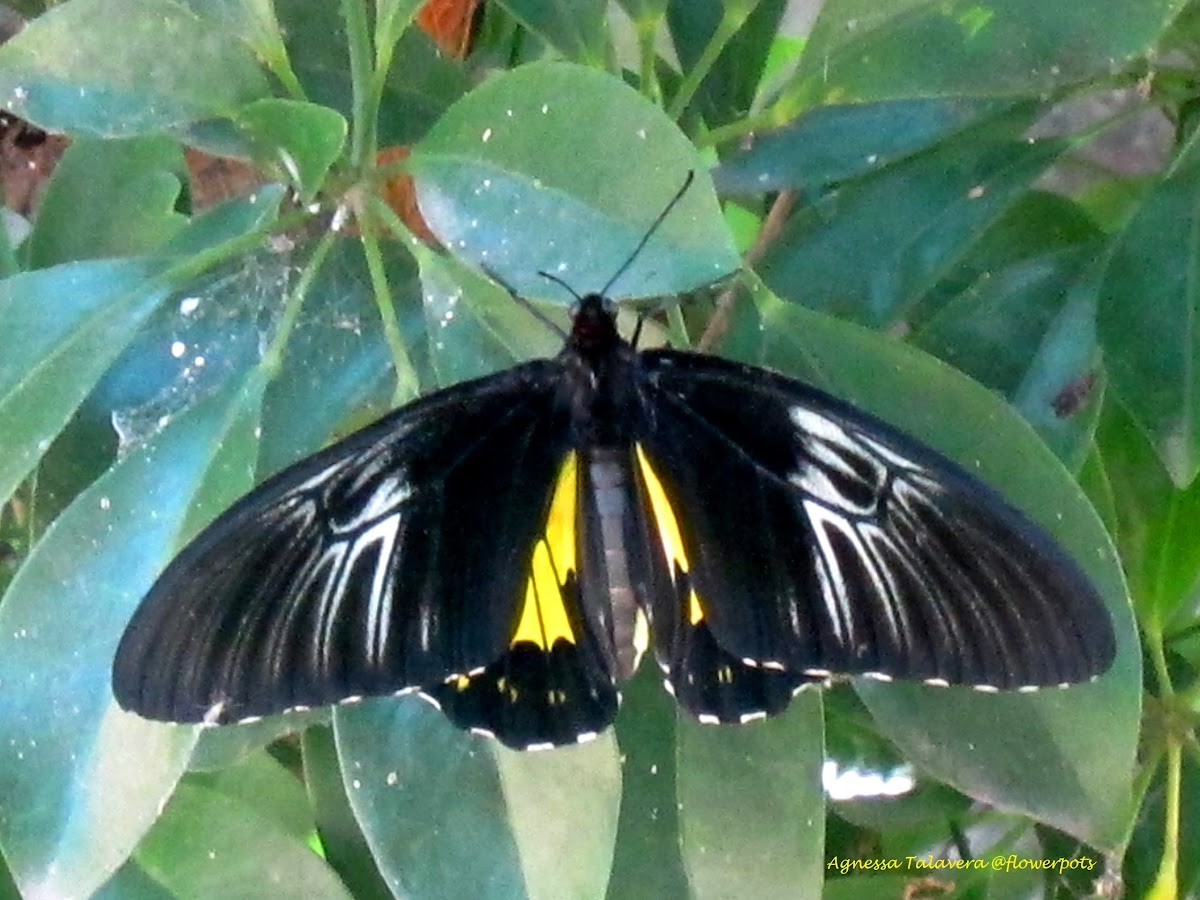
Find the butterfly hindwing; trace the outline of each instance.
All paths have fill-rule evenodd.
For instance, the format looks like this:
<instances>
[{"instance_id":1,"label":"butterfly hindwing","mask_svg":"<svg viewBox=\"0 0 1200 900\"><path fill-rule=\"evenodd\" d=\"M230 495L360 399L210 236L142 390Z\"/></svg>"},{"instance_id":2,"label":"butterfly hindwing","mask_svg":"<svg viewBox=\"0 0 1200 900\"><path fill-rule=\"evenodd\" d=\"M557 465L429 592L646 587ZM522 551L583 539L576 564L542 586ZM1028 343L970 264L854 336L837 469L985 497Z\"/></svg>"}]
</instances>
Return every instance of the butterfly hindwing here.
<instances>
[{"instance_id":1,"label":"butterfly hindwing","mask_svg":"<svg viewBox=\"0 0 1200 900\"><path fill-rule=\"evenodd\" d=\"M122 639L114 662L113 689L120 704L147 717L178 722L221 722L432 685L491 665L508 650L524 593L530 553L543 523L544 499L567 452L568 422L559 402L560 367L556 361L538 361L444 391L405 407L265 482L214 522L170 564L139 608Z\"/></svg>"},{"instance_id":2,"label":"butterfly hindwing","mask_svg":"<svg viewBox=\"0 0 1200 900\"><path fill-rule=\"evenodd\" d=\"M827 674L864 674L1001 688L1021 688L1086 680L1107 668L1115 651L1111 624L1102 602L1078 567L1043 530L955 464L876 419L797 381L715 358L660 349L641 354L644 451L676 513L697 607L691 618L704 621L718 645L736 659L817 677Z\"/></svg>"},{"instance_id":3,"label":"butterfly hindwing","mask_svg":"<svg viewBox=\"0 0 1200 900\"><path fill-rule=\"evenodd\" d=\"M665 683L680 705L703 723L742 723L784 711L799 687L816 680L778 666L767 667L747 663L719 645L712 634L691 581L692 563L682 535L680 520L655 469L640 446L635 451L644 507L650 511L654 525L654 538L669 575L665 589L646 594L653 630L655 653L666 676Z\"/></svg>"},{"instance_id":4,"label":"butterfly hindwing","mask_svg":"<svg viewBox=\"0 0 1200 900\"><path fill-rule=\"evenodd\" d=\"M538 521L543 525L535 538L515 630L503 655L480 671L468 673L428 689L426 693L458 727L500 738L505 744L521 749L568 744L593 737L612 723L618 704L610 630L587 615L580 580L580 553L585 543L582 536L583 482L577 452L565 453L551 490L545 492Z\"/></svg>"}]
</instances>

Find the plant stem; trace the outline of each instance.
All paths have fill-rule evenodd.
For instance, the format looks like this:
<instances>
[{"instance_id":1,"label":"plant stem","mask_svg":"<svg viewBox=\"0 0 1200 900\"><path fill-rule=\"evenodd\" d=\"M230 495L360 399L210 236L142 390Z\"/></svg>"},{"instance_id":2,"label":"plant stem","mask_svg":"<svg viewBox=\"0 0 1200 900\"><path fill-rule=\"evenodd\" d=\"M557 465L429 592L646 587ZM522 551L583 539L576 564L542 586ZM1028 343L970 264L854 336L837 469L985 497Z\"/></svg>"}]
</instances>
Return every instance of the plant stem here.
<instances>
[{"instance_id":1,"label":"plant stem","mask_svg":"<svg viewBox=\"0 0 1200 900\"><path fill-rule=\"evenodd\" d=\"M277 374L282 364L283 355L289 338L297 320L304 301L327 255L338 235L334 230L327 230L316 246L304 269L298 282L288 298L278 327L260 364L261 368L271 379Z\"/></svg>"},{"instance_id":2,"label":"plant stem","mask_svg":"<svg viewBox=\"0 0 1200 900\"><path fill-rule=\"evenodd\" d=\"M350 164L356 170L361 170L367 157L371 154L374 140L373 118L370 112L370 99L373 74L372 65L371 40L364 0L342 0L342 11L346 24L353 102L350 153Z\"/></svg>"},{"instance_id":3,"label":"plant stem","mask_svg":"<svg viewBox=\"0 0 1200 900\"><path fill-rule=\"evenodd\" d=\"M381 250L373 225L374 216L359 216L362 243L376 302L395 371L396 383L392 398L394 406L413 398L419 391L419 381L406 347L396 314L394 303L383 264ZM372 213L376 205L386 207L386 203L373 204Z\"/></svg>"},{"instance_id":4,"label":"plant stem","mask_svg":"<svg viewBox=\"0 0 1200 900\"><path fill-rule=\"evenodd\" d=\"M1164 838L1159 868L1153 885L1146 895L1148 900L1175 900L1178 896L1178 865L1181 777L1181 747L1176 739L1170 737L1166 752L1166 780Z\"/></svg>"}]
</instances>

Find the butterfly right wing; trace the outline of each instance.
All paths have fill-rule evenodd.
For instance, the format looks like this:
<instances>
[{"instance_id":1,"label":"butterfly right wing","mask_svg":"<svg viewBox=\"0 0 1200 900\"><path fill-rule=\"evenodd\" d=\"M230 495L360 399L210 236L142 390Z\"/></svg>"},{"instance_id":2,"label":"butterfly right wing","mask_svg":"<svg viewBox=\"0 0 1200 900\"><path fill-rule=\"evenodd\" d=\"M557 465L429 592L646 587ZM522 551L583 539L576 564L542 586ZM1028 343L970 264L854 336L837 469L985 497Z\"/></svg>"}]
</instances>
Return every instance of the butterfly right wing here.
<instances>
[{"instance_id":1,"label":"butterfly right wing","mask_svg":"<svg viewBox=\"0 0 1200 900\"><path fill-rule=\"evenodd\" d=\"M120 643L113 667L113 691L122 707L159 721L220 723L439 684L451 677L479 673L506 655L526 597L531 554L539 538L556 475L568 453L568 421L556 398L560 372L556 361L538 361L442 391L407 406L266 481L211 524L165 570L134 615ZM573 599L565 593L553 601L566 607Z\"/></svg>"},{"instance_id":2,"label":"butterfly right wing","mask_svg":"<svg viewBox=\"0 0 1200 900\"><path fill-rule=\"evenodd\" d=\"M938 453L860 410L793 379L718 358L658 349L641 355L644 401L644 468L652 468L681 527L672 555L691 592L687 606L663 609L653 620L660 659L670 661L681 654L670 638L682 625L706 626L719 651L753 666L811 677L861 674L994 689L1022 689L1085 681L1107 671L1115 655L1115 636L1107 607L1080 567L1047 533L990 488Z\"/></svg>"}]
</instances>

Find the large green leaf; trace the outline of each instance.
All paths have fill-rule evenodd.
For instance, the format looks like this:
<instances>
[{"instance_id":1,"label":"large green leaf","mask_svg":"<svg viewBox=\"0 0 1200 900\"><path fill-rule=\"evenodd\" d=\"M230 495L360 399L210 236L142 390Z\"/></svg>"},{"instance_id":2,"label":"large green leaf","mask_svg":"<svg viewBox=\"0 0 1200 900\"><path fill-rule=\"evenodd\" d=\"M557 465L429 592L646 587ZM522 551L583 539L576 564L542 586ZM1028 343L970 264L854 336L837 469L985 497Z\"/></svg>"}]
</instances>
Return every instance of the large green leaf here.
<instances>
[{"instance_id":1,"label":"large green leaf","mask_svg":"<svg viewBox=\"0 0 1200 900\"><path fill-rule=\"evenodd\" d=\"M0 456L0 498L7 498L35 464L102 375L132 339L137 329L168 293L166 287L152 277L159 267L146 260L132 259L72 263L12 277L0 282L0 389L0 420L4 420L3 452Z\"/></svg>"},{"instance_id":2,"label":"large green leaf","mask_svg":"<svg viewBox=\"0 0 1200 900\"><path fill-rule=\"evenodd\" d=\"M1062 153L1066 145L1056 140L1026 141L1021 136L1032 120L1036 108L1027 104L1012 107L916 154L837 187L792 217L764 256L760 268L763 279L776 293L817 310L877 327L904 325L915 307L949 275L1004 214L1026 194L1035 179Z\"/></svg>"},{"instance_id":3,"label":"large green leaf","mask_svg":"<svg viewBox=\"0 0 1200 900\"><path fill-rule=\"evenodd\" d=\"M109 678L117 640L136 603L199 518L210 517L248 486L263 384L261 378L238 380L173 420L152 439L129 452L70 505L45 534L16 577L0 609L0 742L6 749L0 779L6 803L0 810L0 840L22 889L35 896L87 896L121 864L156 817L182 771L196 731L153 724L119 710L112 700Z\"/></svg>"},{"instance_id":4,"label":"large green leaf","mask_svg":"<svg viewBox=\"0 0 1200 900\"><path fill-rule=\"evenodd\" d=\"M822 705L818 691L809 690L794 699L786 714L767 721L736 728L712 728L682 716L679 727L677 783L683 861L694 897L775 896L819 900L824 869L824 799L821 777L823 754Z\"/></svg>"},{"instance_id":5,"label":"large green leaf","mask_svg":"<svg viewBox=\"0 0 1200 900\"><path fill-rule=\"evenodd\" d=\"M661 673L647 663L623 688L623 703L614 728L622 751L623 788L611 879L607 896L613 900L639 896L671 898L688 896L688 880L681 852L677 768L677 714L674 702L662 687Z\"/></svg>"},{"instance_id":6,"label":"large green leaf","mask_svg":"<svg viewBox=\"0 0 1200 900\"><path fill-rule=\"evenodd\" d=\"M326 900L350 900L351 894L307 842L311 828L311 813L301 784L277 764L261 758L208 779L188 779L174 792L158 820L135 854L138 865L179 898L241 897L245 898L310 897Z\"/></svg>"},{"instance_id":7,"label":"large green leaf","mask_svg":"<svg viewBox=\"0 0 1200 900\"><path fill-rule=\"evenodd\" d=\"M835 0L824 4L811 33L796 78L797 103L801 108L820 103L939 96L1042 96L1062 86L1109 74L1116 64L1146 54L1184 5L1183 0L1079 0L1069 3L1046 3L1041 0L1013 0L984 6L972 0L899 0L884 5L868 0Z\"/></svg>"},{"instance_id":8,"label":"large green leaf","mask_svg":"<svg viewBox=\"0 0 1200 900\"><path fill-rule=\"evenodd\" d=\"M1101 289L1098 328L1114 389L1138 424L1148 433L1176 485L1184 488L1200 470L1200 293L1197 289L1197 275L1200 270L1200 206L1200 133L1194 134L1161 183L1150 192L1114 244Z\"/></svg>"},{"instance_id":9,"label":"large green leaf","mask_svg":"<svg viewBox=\"0 0 1200 900\"><path fill-rule=\"evenodd\" d=\"M1129 411L1118 402L1106 403L1097 433L1098 458L1110 490L1115 519L1113 533L1121 554L1135 606L1146 620L1171 629L1189 627L1195 620L1194 589L1200 576L1200 542L1195 538L1200 531L1200 479L1181 490L1171 480Z\"/></svg>"},{"instance_id":10,"label":"large green leaf","mask_svg":"<svg viewBox=\"0 0 1200 900\"><path fill-rule=\"evenodd\" d=\"M503 289L468 268L459 260L418 247L416 252L420 265L430 357L438 383L444 385L489 374L530 358L553 356L561 347L561 337L535 318L530 310L513 301Z\"/></svg>"},{"instance_id":11,"label":"large green leaf","mask_svg":"<svg viewBox=\"0 0 1200 900\"><path fill-rule=\"evenodd\" d=\"M393 900L394 896L383 879L349 802L332 729L326 726L306 729L302 737L304 782L315 814L316 825L326 860L341 876L358 900Z\"/></svg>"},{"instance_id":12,"label":"large green leaf","mask_svg":"<svg viewBox=\"0 0 1200 900\"><path fill-rule=\"evenodd\" d=\"M621 768L611 735L575 748L525 756L454 728L440 713L416 697L379 699L335 709L334 726L348 797L383 876L399 896L469 896L485 885L490 898L602 896L610 868L621 786ZM550 835L559 835L564 839L550 844Z\"/></svg>"},{"instance_id":13,"label":"large green leaf","mask_svg":"<svg viewBox=\"0 0 1200 900\"><path fill-rule=\"evenodd\" d=\"M969 795L1007 809L1017 809L1100 846L1115 847L1128 825L1131 780L1140 711L1140 661L1137 639L1121 570L1109 539L1077 486L1021 419L992 394L924 354L862 330L784 303L760 290L757 302L764 321L764 361L802 376L923 439L993 485L1050 531L1086 570L1110 609L1118 638L1118 656L1111 670L1096 683L1032 694L985 695L966 689L934 689L922 685L861 683L857 687L880 726L921 767Z\"/></svg>"},{"instance_id":14,"label":"large green leaf","mask_svg":"<svg viewBox=\"0 0 1200 900\"><path fill-rule=\"evenodd\" d=\"M570 294L537 273L550 272L581 294L602 289L616 274L689 172L703 168L694 146L656 107L612 76L566 63L539 63L496 76L457 102L413 151L411 162L423 214L439 238L454 252L498 274L520 294L567 301ZM739 265L706 175L702 172L612 291L616 297L671 294L713 281Z\"/></svg>"},{"instance_id":15,"label":"large green leaf","mask_svg":"<svg viewBox=\"0 0 1200 900\"><path fill-rule=\"evenodd\" d=\"M992 116L1013 102L971 98L918 98L892 101L821 106L813 108L781 128L758 134L750 145L725 159L713 176L720 190L750 194L793 187L812 193L889 165L904 157L924 151L985 117Z\"/></svg>"},{"instance_id":16,"label":"large green leaf","mask_svg":"<svg viewBox=\"0 0 1200 900\"><path fill-rule=\"evenodd\" d=\"M199 16L172 0L74 0L54 6L0 48L0 94L7 109L49 130L113 137L152 133L206 119L229 116L244 104L269 94L269 87L252 51L226 23Z\"/></svg>"}]
</instances>

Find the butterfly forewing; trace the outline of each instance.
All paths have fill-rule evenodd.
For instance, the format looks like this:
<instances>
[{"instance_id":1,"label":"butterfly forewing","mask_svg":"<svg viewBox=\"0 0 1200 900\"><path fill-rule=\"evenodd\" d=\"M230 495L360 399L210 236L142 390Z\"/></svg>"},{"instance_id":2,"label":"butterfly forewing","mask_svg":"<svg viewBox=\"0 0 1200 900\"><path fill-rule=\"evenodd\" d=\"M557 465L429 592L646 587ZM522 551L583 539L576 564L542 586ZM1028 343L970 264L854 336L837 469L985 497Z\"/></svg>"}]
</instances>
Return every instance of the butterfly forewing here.
<instances>
[{"instance_id":1,"label":"butterfly forewing","mask_svg":"<svg viewBox=\"0 0 1200 900\"><path fill-rule=\"evenodd\" d=\"M114 664L113 688L120 705L151 718L180 722L222 722L435 684L492 665L507 649L518 614L531 550L542 525L546 494L567 451L568 421L558 407L558 362L540 361L439 393L404 408L267 481L214 522L170 564L137 611L121 641Z\"/></svg>"},{"instance_id":2,"label":"butterfly forewing","mask_svg":"<svg viewBox=\"0 0 1200 900\"><path fill-rule=\"evenodd\" d=\"M645 412L641 440L676 514L699 608L717 643L739 660L799 674L866 674L1009 689L1083 681L1105 671L1116 652L1112 627L1103 603L1078 567L1041 528L948 460L861 411L791 379L715 358L664 350L640 355Z\"/></svg>"}]
</instances>

